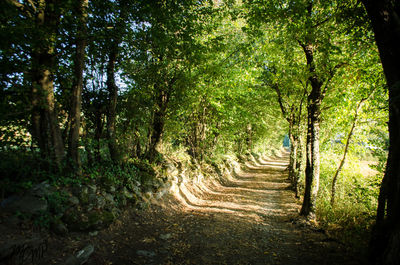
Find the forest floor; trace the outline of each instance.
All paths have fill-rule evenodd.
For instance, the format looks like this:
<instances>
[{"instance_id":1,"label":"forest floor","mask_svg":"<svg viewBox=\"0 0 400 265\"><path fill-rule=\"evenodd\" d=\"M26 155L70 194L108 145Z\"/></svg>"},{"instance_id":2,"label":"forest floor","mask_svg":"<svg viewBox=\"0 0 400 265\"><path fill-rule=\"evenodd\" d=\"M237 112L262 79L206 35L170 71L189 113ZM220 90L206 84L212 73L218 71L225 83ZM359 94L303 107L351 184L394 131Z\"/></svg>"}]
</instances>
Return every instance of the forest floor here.
<instances>
[{"instance_id":1,"label":"forest floor","mask_svg":"<svg viewBox=\"0 0 400 265\"><path fill-rule=\"evenodd\" d=\"M288 156L271 159L260 159L257 164L247 165L246 169L222 183L218 181L202 181L195 185L182 185L171 194L165 196L157 205L153 204L144 210L128 210L109 228L99 232L96 236L79 233L72 233L67 237L50 237L47 250L40 264L57 264L65 259L69 255L81 249L90 243L94 245L95 249L87 264L251 264L363 264L361 257L342 244L330 238L323 232L298 218L298 214L300 206L289 186L286 169Z\"/></svg>"}]
</instances>

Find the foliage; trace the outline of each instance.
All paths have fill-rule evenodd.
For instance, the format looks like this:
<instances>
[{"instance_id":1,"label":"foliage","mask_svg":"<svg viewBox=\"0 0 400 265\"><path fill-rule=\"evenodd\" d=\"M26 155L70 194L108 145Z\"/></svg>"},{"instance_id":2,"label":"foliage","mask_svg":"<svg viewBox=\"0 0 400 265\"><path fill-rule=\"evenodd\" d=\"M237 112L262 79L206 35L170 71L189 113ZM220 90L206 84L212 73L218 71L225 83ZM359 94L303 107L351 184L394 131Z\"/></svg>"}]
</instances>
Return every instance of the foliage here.
<instances>
[{"instance_id":1,"label":"foliage","mask_svg":"<svg viewBox=\"0 0 400 265\"><path fill-rule=\"evenodd\" d=\"M0 173L1 177L0 181L1 193L1 198L5 198L11 194L21 192L32 187L33 184L43 181L51 177L55 173L48 169L49 161L41 159L38 155L22 148L18 149L0 150Z\"/></svg>"},{"instance_id":2,"label":"foliage","mask_svg":"<svg viewBox=\"0 0 400 265\"><path fill-rule=\"evenodd\" d=\"M339 187L337 191L337 199L334 207L330 203L332 177L335 172L341 156L331 151L325 151L322 156L321 167L321 185L317 209L318 220L320 221L323 228L324 228L335 237L350 244L359 250L365 248L367 242L375 219L377 204L377 199L379 192L379 186L382 179L382 175L375 171L371 170L376 161L361 161L354 153L350 155L343 169L339 183Z\"/></svg>"},{"instance_id":3,"label":"foliage","mask_svg":"<svg viewBox=\"0 0 400 265\"><path fill-rule=\"evenodd\" d=\"M0 176L1 198L29 189L35 183L50 179L54 187L97 181L105 185L128 186L134 182L149 183L155 179L167 158L193 165L206 162L215 166L223 162L227 155L243 157L256 153L266 153L281 147L285 134L297 135L299 143L305 143L307 118L306 103L311 90L310 80L317 78L326 87L317 120L320 126L321 178L317 215L326 227L337 225L346 230L369 228L375 212L378 189L388 151L388 97L377 49L365 11L358 1L276 1L177 1L89 0L86 40L87 45L84 51L84 74L80 122L79 149L81 160L74 171L67 167L72 159L63 151L59 162L54 149L67 150L72 121L73 89L77 74L74 69L77 63L76 41L80 37L79 20L74 1L59 1L57 6L49 5L55 20L39 23L34 19L40 10L31 7L38 1L4 1L0 3L0 127ZM339 177L337 206L331 207L329 202L332 179L343 153L343 144L353 124L355 128L349 146L349 159ZM374 161L374 168L381 172L374 177L360 174L357 162L363 160ZM37 72L49 72L50 90L43 90L43 82L36 78ZM55 211L62 206L64 195L56 194L48 200ZM313 61L309 62L304 55L305 44L313 50ZM117 163L112 156L112 144L122 156ZM298 151L298 161L304 162L305 144ZM43 216L41 223L47 225L47 217ZM300 177L305 166L299 165ZM358 102L364 102L357 113ZM300 188L305 180L300 178ZM109 124L115 119L114 127Z\"/></svg>"},{"instance_id":4,"label":"foliage","mask_svg":"<svg viewBox=\"0 0 400 265\"><path fill-rule=\"evenodd\" d=\"M50 193L47 199L49 211L55 215L62 213L66 210L66 203L68 198L68 194L64 191L56 191L51 193Z\"/></svg>"}]
</instances>

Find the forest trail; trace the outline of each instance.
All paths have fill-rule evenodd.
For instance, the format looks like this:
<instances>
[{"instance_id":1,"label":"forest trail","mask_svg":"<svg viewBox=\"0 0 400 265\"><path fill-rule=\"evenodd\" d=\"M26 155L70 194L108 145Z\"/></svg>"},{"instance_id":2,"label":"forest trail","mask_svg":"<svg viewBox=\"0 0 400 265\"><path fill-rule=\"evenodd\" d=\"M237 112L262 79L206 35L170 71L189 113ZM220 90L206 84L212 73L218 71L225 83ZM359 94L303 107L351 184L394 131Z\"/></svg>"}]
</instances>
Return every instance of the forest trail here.
<instances>
[{"instance_id":1,"label":"forest trail","mask_svg":"<svg viewBox=\"0 0 400 265\"><path fill-rule=\"evenodd\" d=\"M245 169L224 181L200 181L195 185L187 185L183 183L164 199L162 205L153 205L145 210L129 210L109 229L99 232L98 236L81 238L67 242L52 241L53 247L58 245L68 253L73 252L90 242L95 245L95 251L87 264L291 264L362 264L359 260L350 254L343 245L330 239L322 232L312 228L297 220L300 205L288 187L286 166L288 158L286 153L281 157L259 159L256 163L246 165ZM52 261L47 259L47 265Z\"/></svg>"}]
</instances>

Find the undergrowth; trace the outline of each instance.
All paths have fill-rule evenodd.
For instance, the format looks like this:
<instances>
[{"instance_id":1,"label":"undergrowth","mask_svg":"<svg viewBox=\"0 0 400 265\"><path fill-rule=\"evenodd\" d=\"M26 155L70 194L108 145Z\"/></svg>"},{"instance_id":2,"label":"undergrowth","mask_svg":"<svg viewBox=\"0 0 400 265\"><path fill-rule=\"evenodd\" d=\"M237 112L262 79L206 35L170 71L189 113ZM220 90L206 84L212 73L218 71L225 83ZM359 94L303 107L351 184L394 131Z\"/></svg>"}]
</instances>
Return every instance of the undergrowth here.
<instances>
[{"instance_id":1,"label":"undergrowth","mask_svg":"<svg viewBox=\"0 0 400 265\"><path fill-rule=\"evenodd\" d=\"M335 205L330 205L332 180L335 173L341 157L332 152L326 152L321 154L321 165L320 186L317 207L317 216L321 226L332 236L358 249L366 249L366 244L368 243L371 230L375 220L379 190L379 186L382 178L382 173L365 169L367 163L374 164L377 162L371 161L361 161L350 153L341 172L337 184ZM364 167L361 166L364 162Z\"/></svg>"},{"instance_id":2,"label":"undergrowth","mask_svg":"<svg viewBox=\"0 0 400 265\"><path fill-rule=\"evenodd\" d=\"M45 181L56 187L95 182L104 185L124 186L129 185L134 181L143 184L151 182L157 175L155 169L156 165L150 164L146 159L130 158L123 163L117 165L106 159L91 164L83 163L81 174L77 174L67 170L58 170L53 167L49 161L42 158L37 154L29 150L19 149L14 150L0 150L0 201L14 194L23 193L31 188L36 184Z\"/></svg>"}]
</instances>

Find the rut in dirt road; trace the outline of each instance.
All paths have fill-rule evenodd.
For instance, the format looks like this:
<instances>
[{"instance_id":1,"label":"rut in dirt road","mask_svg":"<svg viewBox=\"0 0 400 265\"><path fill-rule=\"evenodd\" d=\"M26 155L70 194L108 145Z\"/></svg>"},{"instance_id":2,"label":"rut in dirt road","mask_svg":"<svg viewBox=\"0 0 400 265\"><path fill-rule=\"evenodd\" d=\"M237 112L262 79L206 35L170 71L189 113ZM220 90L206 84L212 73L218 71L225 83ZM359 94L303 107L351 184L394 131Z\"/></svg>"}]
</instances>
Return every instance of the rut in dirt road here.
<instances>
[{"instance_id":1,"label":"rut in dirt road","mask_svg":"<svg viewBox=\"0 0 400 265\"><path fill-rule=\"evenodd\" d=\"M284 152L282 156L272 158L262 158L254 163L248 163L238 172L233 171L227 179L203 181L195 181L191 183L182 183L175 193L176 197L186 211L191 211L194 216L186 217L196 223L196 216L203 214L209 218L200 218L203 225L189 226L186 232L188 241L193 245L192 249L197 249L201 254L188 252L188 258L181 263L208 264L361 264L362 262L346 253L344 247L328 238L322 232L317 232L308 226L294 225L293 221L297 219L300 208L300 202L294 198L294 194L287 179L288 153ZM202 228L202 233L196 237L190 234L196 232L197 228Z\"/></svg>"},{"instance_id":2,"label":"rut in dirt road","mask_svg":"<svg viewBox=\"0 0 400 265\"><path fill-rule=\"evenodd\" d=\"M192 210L208 212L230 213L245 218L260 220L260 216L265 221L280 218L286 219L299 211L299 203L294 199L293 192L289 190L290 185L287 179L287 175L285 171L288 165L288 154L284 153L283 157L277 157L273 160L259 159L256 164L247 164L238 173L234 170L230 173L226 179L204 181L200 181L188 184L183 182L179 188L179 192L176 196L183 205Z\"/></svg>"},{"instance_id":3,"label":"rut in dirt road","mask_svg":"<svg viewBox=\"0 0 400 265\"><path fill-rule=\"evenodd\" d=\"M101 231L97 237L81 240L80 244L93 243L97 249L87 264L253 264L308 264L362 264L347 251L344 246L330 239L325 235L304 225L295 224L294 220L298 217L299 203L294 197L294 193L290 190L286 171L288 156L285 152L282 157L265 158L251 164L247 164L243 169L232 172L224 179L201 178L201 176L190 182L183 178L162 201L162 205L153 205L147 210L130 210L114 225L107 230Z\"/></svg>"}]
</instances>

